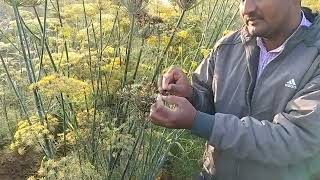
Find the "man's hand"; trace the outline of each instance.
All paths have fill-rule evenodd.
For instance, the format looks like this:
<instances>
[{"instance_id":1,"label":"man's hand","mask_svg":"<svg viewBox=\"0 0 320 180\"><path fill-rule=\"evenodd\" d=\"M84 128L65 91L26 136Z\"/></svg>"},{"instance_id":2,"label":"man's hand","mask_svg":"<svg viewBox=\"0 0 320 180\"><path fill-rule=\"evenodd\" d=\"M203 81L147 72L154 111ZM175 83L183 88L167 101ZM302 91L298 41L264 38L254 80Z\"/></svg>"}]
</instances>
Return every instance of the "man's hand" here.
<instances>
[{"instance_id":1,"label":"man's hand","mask_svg":"<svg viewBox=\"0 0 320 180\"><path fill-rule=\"evenodd\" d=\"M159 87L158 87L161 94L164 94L165 91L172 95L183 97L188 98L186 99L191 100L192 96L192 92L193 90L187 77L183 72L181 69L174 67L170 69L163 75L163 76L159 83Z\"/></svg>"},{"instance_id":2,"label":"man's hand","mask_svg":"<svg viewBox=\"0 0 320 180\"><path fill-rule=\"evenodd\" d=\"M196 114L196 110L186 98L175 96L158 96L156 103L155 103L151 106L150 115L149 115L153 123L157 125L169 128L182 129L191 129ZM168 103L171 104L175 105L175 106L174 110L169 108L164 105L163 101Z\"/></svg>"}]
</instances>

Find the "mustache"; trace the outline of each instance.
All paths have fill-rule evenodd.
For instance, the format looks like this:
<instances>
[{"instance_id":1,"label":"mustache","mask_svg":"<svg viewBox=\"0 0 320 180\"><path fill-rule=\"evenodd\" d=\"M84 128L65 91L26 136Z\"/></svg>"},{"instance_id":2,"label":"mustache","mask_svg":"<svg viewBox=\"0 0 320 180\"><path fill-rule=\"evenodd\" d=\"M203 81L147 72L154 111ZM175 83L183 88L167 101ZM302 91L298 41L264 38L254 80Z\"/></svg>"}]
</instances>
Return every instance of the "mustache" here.
<instances>
[{"instance_id":1,"label":"mustache","mask_svg":"<svg viewBox=\"0 0 320 180\"><path fill-rule=\"evenodd\" d=\"M249 21L260 20L264 18L260 15L255 13L251 13L251 14L244 15L244 19L246 24L248 24Z\"/></svg>"}]
</instances>

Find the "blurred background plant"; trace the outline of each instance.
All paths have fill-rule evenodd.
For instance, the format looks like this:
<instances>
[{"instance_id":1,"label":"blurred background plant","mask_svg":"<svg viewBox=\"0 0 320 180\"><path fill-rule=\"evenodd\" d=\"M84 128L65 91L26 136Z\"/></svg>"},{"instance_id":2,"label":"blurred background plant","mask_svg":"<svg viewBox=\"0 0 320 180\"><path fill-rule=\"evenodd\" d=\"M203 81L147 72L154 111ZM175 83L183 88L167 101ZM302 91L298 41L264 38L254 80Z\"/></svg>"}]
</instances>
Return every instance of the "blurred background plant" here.
<instances>
[{"instance_id":1,"label":"blurred background plant","mask_svg":"<svg viewBox=\"0 0 320 180\"><path fill-rule=\"evenodd\" d=\"M155 82L159 74L169 66L176 65L182 68L189 76L197 66L212 50L216 41L241 26L238 16L238 1L232 0L95 0L0 0L0 104L1 108L0 149L8 149L19 156L25 156L35 151L43 156L40 168L28 179L165 179L190 179L201 167L201 160L204 142L184 131L164 129L153 125L148 120L149 108L157 94ZM305 0L304 3L319 9L317 0Z\"/></svg>"},{"instance_id":2,"label":"blurred background plant","mask_svg":"<svg viewBox=\"0 0 320 180\"><path fill-rule=\"evenodd\" d=\"M306 7L308 7L314 11L315 13L316 11L320 12L320 4L318 0L302 0L302 5Z\"/></svg>"}]
</instances>

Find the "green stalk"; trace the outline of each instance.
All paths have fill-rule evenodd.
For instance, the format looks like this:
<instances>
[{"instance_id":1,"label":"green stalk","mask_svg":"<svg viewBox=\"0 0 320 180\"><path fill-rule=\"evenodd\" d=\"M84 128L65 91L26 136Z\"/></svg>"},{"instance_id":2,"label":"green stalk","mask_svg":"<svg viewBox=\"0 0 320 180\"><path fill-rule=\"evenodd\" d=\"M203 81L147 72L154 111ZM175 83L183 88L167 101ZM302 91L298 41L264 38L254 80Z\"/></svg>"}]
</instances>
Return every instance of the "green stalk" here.
<instances>
[{"instance_id":1,"label":"green stalk","mask_svg":"<svg viewBox=\"0 0 320 180\"><path fill-rule=\"evenodd\" d=\"M16 16L16 20L18 29L18 32L20 40L22 50L24 59L25 60L26 68L28 73L29 81L30 84L36 82L35 77L35 75L33 65L30 59L30 55L28 59L25 49L25 47L23 42L23 38L25 41L27 50L29 51L29 47L24 29L22 26L21 20L17 6L15 6L14 11ZM35 100L37 107L38 112L42 125L43 123L43 119L44 111L42 106L41 105L41 99L36 89L33 90Z\"/></svg>"},{"instance_id":2,"label":"green stalk","mask_svg":"<svg viewBox=\"0 0 320 180\"><path fill-rule=\"evenodd\" d=\"M128 69L130 58L132 48L132 44L134 27L134 22L135 18L133 14L131 16L131 20L130 31L129 38L126 51L125 68L123 80L122 87L123 89L125 85L126 85Z\"/></svg>"},{"instance_id":3,"label":"green stalk","mask_svg":"<svg viewBox=\"0 0 320 180\"><path fill-rule=\"evenodd\" d=\"M35 50L39 59L40 56L39 48L37 42L33 42Z\"/></svg>"},{"instance_id":4,"label":"green stalk","mask_svg":"<svg viewBox=\"0 0 320 180\"><path fill-rule=\"evenodd\" d=\"M33 32L25 22L22 16L20 16L21 23L23 24L23 28L24 26L28 32L39 41L41 40L41 38Z\"/></svg>"},{"instance_id":5,"label":"green stalk","mask_svg":"<svg viewBox=\"0 0 320 180\"><path fill-rule=\"evenodd\" d=\"M96 35L95 28L92 22L91 25L91 26L93 34L94 39L94 43L97 53L98 54L99 54L98 49L98 44Z\"/></svg>"},{"instance_id":6,"label":"green stalk","mask_svg":"<svg viewBox=\"0 0 320 180\"><path fill-rule=\"evenodd\" d=\"M92 152L91 163L94 164L95 164L96 157L96 153L97 145L95 136L97 124L96 126L97 107L99 96L99 78L97 81L97 86L96 91L94 95L94 109L93 120L91 128L91 154ZM100 74L99 71L98 74Z\"/></svg>"},{"instance_id":7,"label":"green stalk","mask_svg":"<svg viewBox=\"0 0 320 180\"><path fill-rule=\"evenodd\" d=\"M114 57L115 59L119 53L120 56L121 37L120 34L120 27L119 18L120 17L116 16L115 23L117 23L116 28L117 26L116 36L117 47L114 48L117 49L115 54ZM108 78L108 82L110 82L111 78L112 78L112 74L114 69L114 61L113 61L110 74L109 74ZM109 84L108 84L106 88L107 88L108 93L109 95ZM119 107L120 102L118 102L116 107ZM121 67L121 64L120 65Z\"/></svg>"},{"instance_id":8,"label":"green stalk","mask_svg":"<svg viewBox=\"0 0 320 180\"><path fill-rule=\"evenodd\" d=\"M219 36L220 35L223 28L225 22L223 20L227 14L229 14L233 9L232 7L228 8L229 4L229 0L225 0L227 1L223 1L223 3L220 7L218 15L219 15L217 19L215 24L219 25L215 27L218 27L212 34L208 43L206 47L208 48L212 46L217 40ZM234 1L232 6L236 3ZM226 10L227 9L229 10Z\"/></svg>"},{"instance_id":9,"label":"green stalk","mask_svg":"<svg viewBox=\"0 0 320 180\"><path fill-rule=\"evenodd\" d=\"M153 166L150 166L155 164L155 161L159 161L159 159L157 159L161 153L160 149L161 150L162 150L165 144L165 142L166 140L171 138L171 136L173 136L175 134L176 130L173 130L168 136L167 134L166 138L161 138L161 139L158 143L153 154L150 160L150 164L151 164L149 167L148 171L147 171L149 176L151 175L149 174L155 171L152 167ZM164 136L167 130L168 129L164 129L162 133L162 136L165 137L165 136Z\"/></svg>"},{"instance_id":10,"label":"green stalk","mask_svg":"<svg viewBox=\"0 0 320 180\"><path fill-rule=\"evenodd\" d=\"M63 24L62 19L60 12L60 7L59 0L56 0L57 10L59 20L60 24L60 27L63 28ZM69 58L68 47L67 42L63 34L64 44L64 49L66 53L66 58L68 64L69 62ZM67 68L67 77L70 77L69 65Z\"/></svg>"},{"instance_id":11,"label":"green stalk","mask_svg":"<svg viewBox=\"0 0 320 180\"><path fill-rule=\"evenodd\" d=\"M217 4L219 0L215 0L215 2L213 6L213 10L210 13L209 17L207 21L203 32L202 33L201 39L199 43L195 54L193 58L193 61L196 61L197 58L202 45L204 41L206 36L206 32L208 31L209 26L214 14L216 7Z\"/></svg>"},{"instance_id":12,"label":"green stalk","mask_svg":"<svg viewBox=\"0 0 320 180\"><path fill-rule=\"evenodd\" d=\"M26 49L28 54L28 58L27 60L29 64L30 69L31 69L33 81L36 82L35 73L33 64L31 60L32 58L31 59L30 47L27 39L28 39L27 35L25 31L25 28L22 28L25 26L22 26L23 25L22 21L23 23L22 17L20 15L19 11L18 11L20 23L21 23L21 27L23 36L25 43Z\"/></svg>"},{"instance_id":13,"label":"green stalk","mask_svg":"<svg viewBox=\"0 0 320 180\"><path fill-rule=\"evenodd\" d=\"M96 123L97 113L98 101L100 98L101 87L99 87L101 80L101 72L100 63L97 63L95 67L95 71L97 72L96 78L97 76L97 85L96 90L94 94L94 109L93 120L91 128L91 149L92 153L91 162L93 164L95 164L96 158L96 154L98 146L95 135L96 133L96 127L97 127ZM100 38L99 55L99 62L103 61L102 60L103 42L102 23L102 9L99 9L99 24Z\"/></svg>"},{"instance_id":14,"label":"green stalk","mask_svg":"<svg viewBox=\"0 0 320 180\"><path fill-rule=\"evenodd\" d=\"M223 1L221 6L221 4L218 5L216 9L214 9L215 13L215 16L213 17L216 17L213 23L214 24L213 29L213 30L209 39L209 41L208 41L206 46L207 48L211 46L210 45L215 35L217 30L216 30L218 26L221 21L221 17L222 11L225 11L226 7L224 7L224 3L227 1Z\"/></svg>"},{"instance_id":15,"label":"green stalk","mask_svg":"<svg viewBox=\"0 0 320 180\"><path fill-rule=\"evenodd\" d=\"M30 49L29 45L30 41L28 41L28 39L27 35L25 31L25 28L22 28L23 37L25 42L27 52L28 58L30 62L30 66L33 67L33 65L31 63L31 56ZM22 22L23 21L21 16L20 15L19 13L19 17L21 24Z\"/></svg>"},{"instance_id":16,"label":"green stalk","mask_svg":"<svg viewBox=\"0 0 320 180\"><path fill-rule=\"evenodd\" d=\"M149 164L150 156L151 152L152 152L154 140L153 139L153 125L151 125L150 130L150 134L148 139L148 143L149 147L147 148L146 153L142 153L145 154L146 154L144 161L144 166L143 164L142 171L143 179L147 179L147 176L149 168L147 166L151 164Z\"/></svg>"},{"instance_id":17,"label":"green stalk","mask_svg":"<svg viewBox=\"0 0 320 180\"><path fill-rule=\"evenodd\" d=\"M18 9L16 2L13 0L11 0L11 2L13 6L15 17L16 22L18 31L18 34L22 51L26 67L29 80L30 84L34 83L35 81L35 76L32 66L31 68L32 65L26 54L25 47L23 41L23 32ZM40 121L43 126L44 123L44 111L40 101L41 100L39 95L36 89L33 89L33 92L37 109L39 117L40 117ZM49 143L45 137L45 145L46 153L47 157L52 158L53 156L51 147Z\"/></svg>"},{"instance_id":18,"label":"green stalk","mask_svg":"<svg viewBox=\"0 0 320 180\"><path fill-rule=\"evenodd\" d=\"M121 180L124 180L126 174L131 161L134 154L137 146L143 133L143 129L141 127L139 133L137 140L136 138L136 141L132 150L126 164L124 172L122 174Z\"/></svg>"},{"instance_id":19,"label":"green stalk","mask_svg":"<svg viewBox=\"0 0 320 180\"><path fill-rule=\"evenodd\" d=\"M104 44L106 44L104 48L102 49L105 50L105 49L109 44L112 38L113 33L116 27L116 24L118 20L119 12L119 8L116 13L115 17L113 21L113 23L110 34L109 35L107 42Z\"/></svg>"},{"instance_id":20,"label":"green stalk","mask_svg":"<svg viewBox=\"0 0 320 180\"><path fill-rule=\"evenodd\" d=\"M99 54L99 58L100 62L102 61L103 47L103 36L102 21L102 9L99 9L99 23L100 39L100 44L99 49L100 47Z\"/></svg>"},{"instance_id":21,"label":"green stalk","mask_svg":"<svg viewBox=\"0 0 320 180\"><path fill-rule=\"evenodd\" d=\"M18 30L18 34L20 42L20 45L22 50L22 54L25 61L26 67L28 74L29 82L32 83L34 82L34 79L32 78L32 74L30 69L28 60L24 45L23 40L22 32L22 28L20 23L19 12L18 14L18 9L17 5L13 5L13 7L15 15L16 22ZM12 4L13 3L15 2L12 0Z\"/></svg>"},{"instance_id":22,"label":"green stalk","mask_svg":"<svg viewBox=\"0 0 320 180\"><path fill-rule=\"evenodd\" d=\"M42 32L41 46L40 61L40 65L38 77L37 79L39 80L41 76L41 71L43 64L44 51L46 40L46 30L47 22L46 24L47 16L47 0L45 0L45 5L44 16L43 29L41 24L40 24ZM54 65L55 71L57 71Z\"/></svg>"},{"instance_id":23,"label":"green stalk","mask_svg":"<svg viewBox=\"0 0 320 180\"><path fill-rule=\"evenodd\" d=\"M170 143L167 147L167 148L162 155L158 160L158 163L156 164L151 172L152 173L150 179L155 179L156 173L157 171L156 170L161 168L165 161L165 158L168 154L172 145L176 142L177 142L177 141L182 134L183 132L183 130L173 130L174 132L172 133L176 136L175 137Z\"/></svg>"},{"instance_id":24,"label":"green stalk","mask_svg":"<svg viewBox=\"0 0 320 180\"><path fill-rule=\"evenodd\" d=\"M67 143L66 145L66 132L67 128L66 115L65 105L64 98L62 93L60 93L61 103L63 114L63 140L64 146L63 151L63 155L66 156L66 151L67 153L66 147Z\"/></svg>"},{"instance_id":25,"label":"green stalk","mask_svg":"<svg viewBox=\"0 0 320 180\"><path fill-rule=\"evenodd\" d=\"M135 168L139 167L140 169L142 161L139 161L140 154L143 154L143 148L142 148L145 143L145 130L142 131L142 132L140 144L139 146L136 154L136 158L132 160L133 162L133 163L130 174L129 175L129 180L131 180L131 179L133 175L133 173L134 173L138 174L138 169ZM144 129L145 129L147 123L143 123L142 127L139 128ZM136 175L136 178L140 179L142 178L138 178L140 177ZM143 116L140 117L143 118ZM143 160L143 155L142 158Z\"/></svg>"},{"instance_id":26,"label":"green stalk","mask_svg":"<svg viewBox=\"0 0 320 180\"><path fill-rule=\"evenodd\" d=\"M83 10L85 21L86 32L87 36L88 48L89 57L89 61L87 62L89 66L90 77L93 90L94 92L94 82L93 78L92 65L92 58L91 51L90 42L91 44L90 40L89 27L88 23L86 10L85 5L85 4L84 0L82 0Z\"/></svg>"},{"instance_id":27,"label":"green stalk","mask_svg":"<svg viewBox=\"0 0 320 180\"><path fill-rule=\"evenodd\" d=\"M3 100L2 98L3 106L3 114L5 118L8 128L10 135L10 139L13 140L14 138L14 134L13 130L10 125L9 121L7 108L6 97L7 96L3 95Z\"/></svg>"},{"instance_id":28,"label":"green stalk","mask_svg":"<svg viewBox=\"0 0 320 180\"><path fill-rule=\"evenodd\" d=\"M18 47L6 36L4 32L0 29L0 31L1 33L8 42L21 54L22 54L22 53ZM2 37L1 38L2 40Z\"/></svg>"},{"instance_id":29,"label":"green stalk","mask_svg":"<svg viewBox=\"0 0 320 180\"><path fill-rule=\"evenodd\" d=\"M135 81L137 74L141 59L144 46L145 40L145 39L146 38L142 37L140 48L138 56L138 58L137 62L133 76L133 81Z\"/></svg>"},{"instance_id":30,"label":"green stalk","mask_svg":"<svg viewBox=\"0 0 320 180\"><path fill-rule=\"evenodd\" d=\"M231 19L227 25L226 28L223 29L228 29L231 25L233 21L234 23L234 21L238 14L239 10L239 8L237 8L237 10L233 15ZM221 34L221 32L223 28L224 24L222 22L221 24L221 28L219 28L218 34ZM216 42L218 40L218 36L216 36L213 42ZM230 8L228 13L229 15L230 11L232 11L233 8Z\"/></svg>"},{"instance_id":31,"label":"green stalk","mask_svg":"<svg viewBox=\"0 0 320 180\"><path fill-rule=\"evenodd\" d=\"M28 119L29 115L27 111L27 109L23 102L20 94L15 85L15 83L14 83L8 70L4 60L1 54L0 55L0 59L1 61L7 76L10 83L13 89L18 100L22 110L23 110L24 116L24 118L27 118L29 121L29 123L31 123L30 120Z\"/></svg>"},{"instance_id":32,"label":"green stalk","mask_svg":"<svg viewBox=\"0 0 320 180\"><path fill-rule=\"evenodd\" d=\"M155 69L152 79L151 83L153 84L155 82L156 78L159 73L165 56L170 47L173 40L176 32L180 25L185 15L187 10L183 10L177 23L173 31L173 33L172 33L168 43L161 56L160 55L160 59Z\"/></svg>"},{"instance_id":33,"label":"green stalk","mask_svg":"<svg viewBox=\"0 0 320 180\"><path fill-rule=\"evenodd\" d=\"M109 175L108 178L109 179L111 179L112 175L114 172L115 167L117 163L120 159L121 151L122 153L123 149L119 149L117 153L116 157L111 166L110 169L111 170ZM134 129L133 127L135 126L135 122L133 122L133 124L129 126L127 134L131 134L135 132L132 132L132 129ZM123 133L123 128L119 133L119 134Z\"/></svg>"}]
</instances>

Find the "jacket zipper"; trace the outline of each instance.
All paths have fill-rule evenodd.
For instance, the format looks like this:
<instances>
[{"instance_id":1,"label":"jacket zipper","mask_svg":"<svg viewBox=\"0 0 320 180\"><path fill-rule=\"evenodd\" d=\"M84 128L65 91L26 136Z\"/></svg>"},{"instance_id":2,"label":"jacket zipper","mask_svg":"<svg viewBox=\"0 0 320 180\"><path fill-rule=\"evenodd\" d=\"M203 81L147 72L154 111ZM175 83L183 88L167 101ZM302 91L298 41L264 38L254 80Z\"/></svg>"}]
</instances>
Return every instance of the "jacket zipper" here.
<instances>
[{"instance_id":1,"label":"jacket zipper","mask_svg":"<svg viewBox=\"0 0 320 180\"><path fill-rule=\"evenodd\" d=\"M249 63L248 60L249 62L249 57L251 57L251 54L249 50L248 50L246 45L245 44L245 48L247 55L247 66L250 78L250 82L248 87L246 91L246 101L248 109L248 116L250 116L252 112L251 113L251 109L250 92L251 87L253 84L253 80L252 73L250 69ZM240 175L240 166L237 159L236 161L235 159L236 173L236 178L237 180Z\"/></svg>"},{"instance_id":2,"label":"jacket zipper","mask_svg":"<svg viewBox=\"0 0 320 180\"><path fill-rule=\"evenodd\" d=\"M250 98L250 88L252 87L253 83L253 77L252 73L250 69L249 61L249 57L253 56L252 55L246 44L247 43L245 43L244 47L247 55L247 66L250 77L250 83L247 89L246 94L246 98L248 110L248 116L251 116L252 114L252 110L251 106L254 102L254 98L256 93L255 94L256 88L256 87L253 88L252 92L251 101ZM237 180L240 175L240 167L238 161L239 160L235 160L236 172L236 178ZM260 78L256 79L255 86L257 86L260 84L261 79L265 73L263 71L262 74L261 73ZM272 63L278 59L282 58L287 51L283 51L282 53L271 62L269 63ZM291 48L290 46L285 49L289 49ZM246 42L246 41L247 40L243 39L244 42Z\"/></svg>"},{"instance_id":3,"label":"jacket zipper","mask_svg":"<svg viewBox=\"0 0 320 180\"><path fill-rule=\"evenodd\" d=\"M251 105L250 96L249 98L250 94L250 89L252 85L252 73L250 72L250 68L248 68L249 73L251 78L251 81L246 91L246 99L248 110L248 116L251 116ZM237 180L240 175L240 166L237 159L236 161L235 159L236 173L236 178Z\"/></svg>"},{"instance_id":4,"label":"jacket zipper","mask_svg":"<svg viewBox=\"0 0 320 180\"><path fill-rule=\"evenodd\" d=\"M268 64L262 72L259 78L256 79L256 81L254 89L252 93L251 102L249 98L250 97L248 97L249 103L248 101L249 107L248 105L249 109L249 115L251 115L252 111L251 106L256 102L254 101L256 94L257 88L260 86L261 82L265 75L266 71L271 64L279 62L279 61L282 57L286 55L287 52L285 50L283 51L273 60ZM251 82L249 87L251 87L252 83L251 85ZM252 74L249 75L252 76ZM250 68L249 71L250 73ZM250 95L246 95L248 96Z\"/></svg>"}]
</instances>

